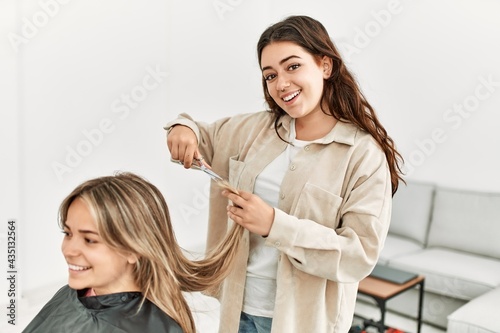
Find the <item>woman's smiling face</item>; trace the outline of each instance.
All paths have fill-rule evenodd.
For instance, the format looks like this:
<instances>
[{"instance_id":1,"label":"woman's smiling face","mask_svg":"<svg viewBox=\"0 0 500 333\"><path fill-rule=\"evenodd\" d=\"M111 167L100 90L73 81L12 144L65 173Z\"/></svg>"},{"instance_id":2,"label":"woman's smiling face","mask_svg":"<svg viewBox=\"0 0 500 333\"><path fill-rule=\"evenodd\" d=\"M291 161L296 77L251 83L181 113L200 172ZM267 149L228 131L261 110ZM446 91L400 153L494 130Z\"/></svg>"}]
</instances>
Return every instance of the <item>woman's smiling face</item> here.
<instances>
[{"instance_id":1,"label":"woman's smiling face","mask_svg":"<svg viewBox=\"0 0 500 333\"><path fill-rule=\"evenodd\" d=\"M138 291L133 278L132 271L135 261L135 256L122 254L103 243L97 230L95 221L85 202L80 198L76 198L71 204L68 210L67 218L64 224L64 239L62 243L62 252L68 264L69 272L69 276L68 283L71 288L78 290L88 288L93 288L96 294L100 295L128 291Z\"/></svg>"},{"instance_id":2,"label":"woman's smiling face","mask_svg":"<svg viewBox=\"0 0 500 333\"><path fill-rule=\"evenodd\" d=\"M326 57L319 59L314 57L300 46L292 42L273 42L262 49L261 62L262 73L266 81L269 94L278 105L288 114L294 118L314 117L315 113L323 113L321 109L321 103L323 92L324 80L329 77L331 70L331 60Z\"/></svg>"}]
</instances>

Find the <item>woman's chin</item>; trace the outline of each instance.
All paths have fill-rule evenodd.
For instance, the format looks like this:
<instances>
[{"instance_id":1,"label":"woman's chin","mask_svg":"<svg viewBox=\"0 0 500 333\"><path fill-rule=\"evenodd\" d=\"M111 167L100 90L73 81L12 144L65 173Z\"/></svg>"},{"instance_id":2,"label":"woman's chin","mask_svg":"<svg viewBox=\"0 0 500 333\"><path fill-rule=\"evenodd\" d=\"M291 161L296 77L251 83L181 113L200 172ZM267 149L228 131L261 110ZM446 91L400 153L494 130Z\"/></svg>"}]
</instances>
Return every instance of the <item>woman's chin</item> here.
<instances>
[{"instance_id":1,"label":"woman's chin","mask_svg":"<svg viewBox=\"0 0 500 333\"><path fill-rule=\"evenodd\" d=\"M68 286L72 289L76 290L80 290L90 288L88 285L74 281L71 280L73 279L69 279L68 282Z\"/></svg>"}]
</instances>

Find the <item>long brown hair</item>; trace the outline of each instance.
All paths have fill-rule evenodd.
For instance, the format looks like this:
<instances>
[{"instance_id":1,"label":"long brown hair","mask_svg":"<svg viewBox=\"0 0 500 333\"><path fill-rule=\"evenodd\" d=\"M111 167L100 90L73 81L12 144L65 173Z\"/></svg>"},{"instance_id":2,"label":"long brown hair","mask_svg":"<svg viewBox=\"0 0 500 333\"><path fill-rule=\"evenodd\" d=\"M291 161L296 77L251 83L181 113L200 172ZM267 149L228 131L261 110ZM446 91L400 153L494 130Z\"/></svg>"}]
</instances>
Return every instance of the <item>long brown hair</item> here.
<instances>
[{"instance_id":1,"label":"long brown hair","mask_svg":"<svg viewBox=\"0 0 500 333\"><path fill-rule=\"evenodd\" d=\"M113 176L102 177L89 180L76 187L63 201L59 210L59 225L63 229L71 203L78 197L86 203L94 218L99 235L107 246L120 252L136 254L139 259L134 269L134 278L144 297L148 299L177 322L185 333L196 333L195 326L190 309L181 291L190 292L208 290L214 288L221 283L228 273L240 241L243 228L239 227L229 232L217 248L206 255L204 259L197 261L187 259L176 240L171 223L167 204L158 188L144 179L132 173L121 173Z\"/></svg>"},{"instance_id":2,"label":"long brown hair","mask_svg":"<svg viewBox=\"0 0 500 333\"><path fill-rule=\"evenodd\" d=\"M401 166L404 160L396 148L394 142L380 122L373 108L367 101L353 76L347 68L324 26L318 21L307 16L291 16L269 27L262 34L257 45L258 60L260 66L263 48L274 42L285 41L292 42L300 46L318 60L327 55L333 62L333 69L329 78L325 80L323 95L321 105L325 105L333 117L338 120L350 122L372 135L385 153L391 176L392 190L393 194L397 191L399 180L403 181ZM275 125L276 133L279 118L287 113L280 108L270 95L265 78L262 81L265 99L269 106L271 112L275 114Z\"/></svg>"}]
</instances>

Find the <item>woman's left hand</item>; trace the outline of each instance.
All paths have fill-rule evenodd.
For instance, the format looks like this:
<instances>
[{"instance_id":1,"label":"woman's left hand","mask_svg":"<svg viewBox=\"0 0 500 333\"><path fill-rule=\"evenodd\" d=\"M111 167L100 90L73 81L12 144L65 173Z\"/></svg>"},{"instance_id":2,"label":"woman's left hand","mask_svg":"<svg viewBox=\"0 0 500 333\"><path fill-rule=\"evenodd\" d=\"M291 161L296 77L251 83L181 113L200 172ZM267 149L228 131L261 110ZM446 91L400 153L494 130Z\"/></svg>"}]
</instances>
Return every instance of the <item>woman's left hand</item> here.
<instances>
[{"instance_id":1,"label":"woman's left hand","mask_svg":"<svg viewBox=\"0 0 500 333\"><path fill-rule=\"evenodd\" d=\"M274 219L274 208L267 204L259 197L251 193L239 190L239 195L238 195L227 190L223 190L222 194L234 203L231 205L227 206L227 215L235 222L252 232L266 237L269 233Z\"/></svg>"}]
</instances>

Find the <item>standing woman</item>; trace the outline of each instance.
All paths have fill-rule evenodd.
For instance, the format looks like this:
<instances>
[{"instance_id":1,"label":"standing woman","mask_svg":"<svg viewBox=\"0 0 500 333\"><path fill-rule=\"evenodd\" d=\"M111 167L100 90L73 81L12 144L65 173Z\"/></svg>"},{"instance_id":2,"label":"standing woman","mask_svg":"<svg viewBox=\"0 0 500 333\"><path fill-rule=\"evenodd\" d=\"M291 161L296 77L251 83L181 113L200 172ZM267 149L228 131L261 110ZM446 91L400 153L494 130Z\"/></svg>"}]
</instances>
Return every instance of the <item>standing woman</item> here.
<instances>
[{"instance_id":1,"label":"standing woman","mask_svg":"<svg viewBox=\"0 0 500 333\"><path fill-rule=\"evenodd\" d=\"M260 37L257 47L265 98L271 110L225 118L210 124L195 121L185 113L166 125L168 147L173 159L182 161L187 169L195 160L211 167L216 173L228 178L231 185L239 189L239 194L224 190L221 197L218 187L212 186L209 219L208 247L212 248L225 234L232 221L245 228L232 271L226 279L218 296L221 302L221 317L220 332L297 333L348 332L352 322L357 292L358 282L369 274L377 261L388 231L391 213L392 195L396 192L401 176L401 156L341 58L322 23L306 16L292 16L267 28Z\"/></svg>"}]
</instances>

